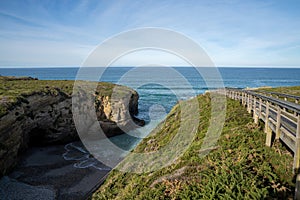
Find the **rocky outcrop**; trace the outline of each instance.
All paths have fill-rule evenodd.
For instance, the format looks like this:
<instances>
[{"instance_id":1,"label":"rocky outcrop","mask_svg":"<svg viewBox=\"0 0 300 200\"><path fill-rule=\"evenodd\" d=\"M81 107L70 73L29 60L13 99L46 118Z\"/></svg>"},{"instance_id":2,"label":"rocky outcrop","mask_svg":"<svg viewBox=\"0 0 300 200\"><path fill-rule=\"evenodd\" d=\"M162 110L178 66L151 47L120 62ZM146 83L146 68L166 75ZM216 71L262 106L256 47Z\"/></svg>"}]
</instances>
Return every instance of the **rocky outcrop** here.
<instances>
[{"instance_id":1,"label":"rocky outcrop","mask_svg":"<svg viewBox=\"0 0 300 200\"><path fill-rule=\"evenodd\" d=\"M74 123L72 109L72 100L71 96L56 88L56 92L35 92L23 98L23 100L8 109L7 113L0 117L0 175L7 174L16 164L18 160L18 156L31 145L38 145L61 144L76 140L78 136ZM127 130L131 129L144 124L143 120L137 120L134 116L138 111L138 95L134 90L126 89L127 99L121 99L112 101L110 96L94 95L95 99L95 107L98 121L104 132L109 137L114 136L122 133Z\"/></svg>"}]
</instances>

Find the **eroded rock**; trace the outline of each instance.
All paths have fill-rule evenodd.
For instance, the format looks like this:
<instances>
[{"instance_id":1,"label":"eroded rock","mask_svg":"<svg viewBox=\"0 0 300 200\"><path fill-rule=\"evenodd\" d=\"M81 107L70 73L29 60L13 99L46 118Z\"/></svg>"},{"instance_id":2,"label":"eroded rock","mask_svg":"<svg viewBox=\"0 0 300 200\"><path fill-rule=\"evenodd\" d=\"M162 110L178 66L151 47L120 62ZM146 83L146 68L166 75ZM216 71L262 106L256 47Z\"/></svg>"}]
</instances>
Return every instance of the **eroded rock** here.
<instances>
[{"instance_id":1,"label":"eroded rock","mask_svg":"<svg viewBox=\"0 0 300 200\"><path fill-rule=\"evenodd\" d=\"M72 112L72 100L71 96L57 89L59 92L51 93L41 93L37 92L25 97L25 100L10 108L6 114L0 117L0 176L7 174L16 164L18 160L18 156L31 145L39 145L64 144L79 139L74 121L76 114ZM97 126L100 125L105 134L109 137L114 136L144 125L144 121L133 117L138 111L138 94L133 90L127 89L121 99L114 98L112 101L110 96L93 95L96 101L92 108L89 106L85 106L84 101L81 101L82 105L77 112L84 112L88 120L83 120L82 125L77 126L77 128L83 127L86 134L97 134ZM96 120L92 117L96 110Z\"/></svg>"}]
</instances>

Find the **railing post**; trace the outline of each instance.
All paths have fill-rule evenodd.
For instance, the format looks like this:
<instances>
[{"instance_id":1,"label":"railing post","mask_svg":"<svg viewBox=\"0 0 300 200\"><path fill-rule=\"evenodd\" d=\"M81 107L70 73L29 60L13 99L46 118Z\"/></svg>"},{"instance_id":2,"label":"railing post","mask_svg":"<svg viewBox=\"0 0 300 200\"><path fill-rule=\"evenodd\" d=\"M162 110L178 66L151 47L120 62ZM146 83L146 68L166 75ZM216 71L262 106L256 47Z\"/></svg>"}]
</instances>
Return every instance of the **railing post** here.
<instances>
[{"instance_id":1,"label":"railing post","mask_svg":"<svg viewBox=\"0 0 300 200\"><path fill-rule=\"evenodd\" d=\"M276 127L276 134L275 132L276 136L275 138L277 141L280 137L280 133L281 119L281 107L277 105L277 112Z\"/></svg>"},{"instance_id":2,"label":"railing post","mask_svg":"<svg viewBox=\"0 0 300 200\"><path fill-rule=\"evenodd\" d=\"M242 101L242 105L244 105L244 93L242 91L241 95Z\"/></svg>"},{"instance_id":3,"label":"railing post","mask_svg":"<svg viewBox=\"0 0 300 200\"><path fill-rule=\"evenodd\" d=\"M299 158L300 154L300 115L298 112L297 121L297 125L296 138L296 142L294 154L293 172L295 175L295 173L299 173L299 169L300 161L299 162L300 156ZM298 174L296 178L296 182L295 195L294 199L299 200L300 198L300 174Z\"/></svg>"},{"instance_id":4,"label":"railing post","mask_svg":"<svg viewBox=\"0 0 300 200\"><path fill-rule=\"evenodd\" d=\"M258 124L258 118L259 120L258 113L255 112L257 111L256 108L256 97L254 97L254 101L253 114L254 123Z\"/></svg>"},{"instance_id":5,"label":"railing post","mask_svg":"<svg viewBox=\"0 0 300 200\"><path fill-rule=\"evenodd\" d=\"M298 174L296 178L296 182L295 193L294 199L296 200L300 200L300 174Z\"/></svg>"},{"instance_id":6,"label":"railing post","mask_svg":"<svg viewBox=\"0 0 300 200\"><path fill-rule=\"evenodd\" d=\"M241 91L241 101L243 104L243 97L244 93L245 92Z\"/></svg>"},{"instance_id":7,"label":"railing post","mask_svg":"<svg viewBox=\"0 0 300 200\"><path fill-rule=\"evenodd\" d=\"M270 106L268 101L267 100L266 105L265 121L265 130L264 130L266 134L266 146L270 147L271 146L272 132L271 128L269 126L269 106Z\"/></svg>"},{"instance_id":8,"label":"railing post","mask_svg":"<svg viewBox=\"0 0 300 200\"><path fill-rule=\"evenodd\" d=\"M252 99L252 95L249 95L248 98L248 106L247 108L249 115L251 112L252 107L251 109L252 106L252 101L251 103Z\"/></svg>"},{"instance_id":9,"label":"railing post","mask_svg":"<svg viewBox=\"0 0 300 200\"><path fill-rule=\"evenodd\" d=\"M258 113L260 119L261 117L262 119L262 100L260 97L259 102L259 115Z\"/></svg>"},{"instance_id":10,"label":"railing post","mask_svg":"<svg viewBox=\"0 0 300 200\"><path fill-rule=\"evenodd\" d=\"M298 169L299 171L300 163L300 115L298 112L297 120L297 124L296 139L296 143L294 153L294 160L293 167L294 173L297 173Z\"/></svg>"}]
</instances>

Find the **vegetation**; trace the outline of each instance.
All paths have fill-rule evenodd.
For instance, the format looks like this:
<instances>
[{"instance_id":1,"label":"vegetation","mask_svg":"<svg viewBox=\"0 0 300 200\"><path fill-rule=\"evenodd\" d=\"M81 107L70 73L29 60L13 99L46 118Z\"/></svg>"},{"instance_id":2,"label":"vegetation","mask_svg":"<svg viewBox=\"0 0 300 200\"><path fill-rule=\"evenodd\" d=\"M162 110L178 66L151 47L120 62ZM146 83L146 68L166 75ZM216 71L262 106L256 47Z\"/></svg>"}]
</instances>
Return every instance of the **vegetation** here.
<instances>
[{"instance_id":1,"label":"vegetation","mask_svg":"<svg viewBox=\"0 0 300 200\"><path fill-rule=\"evenodd\" d=\"M104 183L93 195L92 199L275 199L292 199L294 192L294 176L292 173L292 166L293 158L291 153L286 149L282 143L278 141L270 148L265 146L265 134L262 129L263 124L255 124L251 115L247 113L245 108L237 101L227 99L227 110L225 123L220 137L218 143L208 155L204 157L199 155L203 140L209 125L209 121L211 114L210 94L197 96L200 107L200 123L196 136L187 151L171 165L153 172L139 174L114 170L110 174ZM165 121L161 124L146 138L135 148L134 152L146 152L158 150L168 143L174 136L180 126L180 106L176 105L167 117ZM292 87L285 90L290 93L300 87ZM281 87L277 90L282 92Z\"/></svg>"},{"instance_id":2,"label":"vegetation","mask_svg":"<svg viewBox=\"0 0 300 200\"><path fill-rule=\"evenodd\" d=\"M291 95L299 97L297 99L298 103L299 102L300 92L300 86L294 86L290 87L282 87L272 88L268 87L256 90L258 91L256 92L262 92L262 94L266 94L269 95L271 95L267 93L269 92L273 92L278 93ZM272 94L272 96L278 98L282 100L288 101L294 103L295 103L295 98L291 97L287 97L283 95Z\"/></svg>"},{"instance_id":3,"label":"vegetation","mask_svg":"<svg viewBox=\"0 0 300 200\"><path fill-rule=\"evenodd\" d=\"M268 88L262 89L265 91L271 92L275 92L287 94L293 95L300 96L300 86L294 86L290 87L282 87L272 88Z\"/></svg>"}]
</instances>

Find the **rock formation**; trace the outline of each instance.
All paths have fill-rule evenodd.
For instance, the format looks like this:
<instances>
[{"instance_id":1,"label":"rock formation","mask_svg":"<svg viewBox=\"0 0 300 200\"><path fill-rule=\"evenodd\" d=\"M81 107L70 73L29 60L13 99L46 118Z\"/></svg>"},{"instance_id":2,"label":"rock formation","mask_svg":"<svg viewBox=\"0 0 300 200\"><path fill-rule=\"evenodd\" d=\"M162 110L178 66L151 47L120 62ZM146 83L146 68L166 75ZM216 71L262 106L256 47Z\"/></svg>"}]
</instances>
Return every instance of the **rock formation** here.
<instances>
[{"instance_id":1,"label":"rock formation","mask_svg":"<svg viewBox=\"0 0 300 200\"><path fill-rule=\"evenodd\" d=\"M0 117L0 175L7 174L16 164L18 160L18 156L31 145L38 145L61 144L76 140L78 136L73 118L72 107L72 96L56 87L54 91L42 92L37 91L25 96L23 95L22 100L17 103L9 105L7 112ZM113 103L110 96L102 96L101 92L94 95L95 101L95 108L98 122L105 134L109 137L124 133L124 131L132 129L144 124L144 120L139 120L134 117L138 111L138 94L133 90L122 86L128 99L114 99ZM6 99L3 94L0 99ZM7 101L0 101L2 104Z\"/></svg>"}]
</instances>

